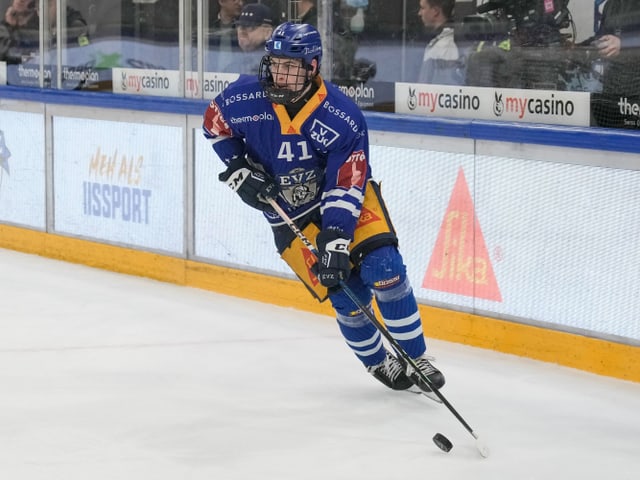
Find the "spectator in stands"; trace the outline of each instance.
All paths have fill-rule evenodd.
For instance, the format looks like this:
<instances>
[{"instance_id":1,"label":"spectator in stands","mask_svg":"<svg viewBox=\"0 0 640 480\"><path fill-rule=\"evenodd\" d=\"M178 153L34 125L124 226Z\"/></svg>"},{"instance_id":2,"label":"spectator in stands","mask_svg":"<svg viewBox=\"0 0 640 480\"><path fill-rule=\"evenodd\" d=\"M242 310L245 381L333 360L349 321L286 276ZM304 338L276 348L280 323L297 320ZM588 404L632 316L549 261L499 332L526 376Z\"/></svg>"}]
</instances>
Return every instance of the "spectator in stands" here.
<instances>
[{"instance_id":1,"label":"spectator in stands","mask_svg":"<svg viewBox=\"0 0 640 480\"><path fill-rule=\"evenodd\" d=\"M237 34L237 39L241 52L235 55L233 62L227 66L224 71L245 74L249 74L256 75L259 70L261 60L265 53L264 48L266 40L270 38L273 30L273 23L272 13L269 7L263 4L252 3L244 6L235 26Z\"/></svg>"},{"instance_id":2,"label":"spectator in stands","mask_svg":"<svg viewBox=\"0 0 640 480\"><path fill-rule=\"evenodd\" d=\"M463 57L454 39L453 19L455 0L420 0L418 14L424 25L428 29L431 38L425 49L417 82L423 83L453 85L462 85L465 79L464 62Z\"/></svg>"},{"instance_id":3,"label":"spectator in stands","mask_svg":"<svg viewBox=\"0 0 640 480\"><path fill-rule=\"evenodd\" d=\"M217 0L219 7L216 19L210 25L209 48L215 52L215 60L214 64L208 67L214 71L223 71L225 67L233 61L233 54L239 51L235 22L240 15L244 4L244 0Z\"/></svg>"},{"instance_id":4,"label":"spectator in stands","mask_svg":"<svg viewBox=\"0 0 640 480\"><path fill-rule=\"evenodd\" d=\"M357 47L357 39L343 20L341 13L340 2L334 0L332 10L332 27L333 31L332 40L332 70L331 80L335 82L351 82ZM300 23L309 24L317 28L318 26L318 13L316 0L300 0L298 4L298 15Z\"/></svg>"},{"instance_id":5,"label":"spectator in stands","mask_svg":"<svg viewBox=\"0 0 640 480\"><path fill-rule=\"evenodd\" d=\"M631 96L640 96L640 0L608 0L604 6L601 21L596 36L595 45L598 49L599 54L608 61L603 75L603 93L620 94Z\"/></svg>"},{"instance_id":6,"label":"spectator in stands","mask_svg":"<svg viewBox=\"0 0 640 480\"><path fill-rule=\"evenodd\" d=\"M289 9L288 0L261 0L258 2L268 7L272 13L273 21L274 26L278 25L287 21Z\"/></svg>"},{"instance_id":7,"label":"spectator in stands","mask_svg":"<svg viewBox=\"0 0 640 480\"><path fill-rule=\"evenodd\" d=\"M622 105L633 105L640 102L640 0L606 0L599 23L596 27L596 36L581 43L594 45L602 59L601 88L595 90L602 93L591 97L592 107L593 123L599 126L617 128L637 128L638 118L634 112L621 105L621 97L625 97Z\"/></svg>"},{"instance_id":8,"label":"spectator in stands","mask_svg":"<svg viewBox=\"0 0 640 480\"><path fill-rule=\"evenodd\" d=\"M617 57L624 48L640 48L640 2L636 0L608 0L605 4L597 34L597 46L602 57Z\"/></svg>"},{"instance_id":9,"label":"spectator in stands","mask_svg":"<svg viewBox=\"0 0 640 480\"><path fill-rule=\"evenodd\" d=\"M22 63L24 59L31 57L39 51L39 13L37 0L13 0L0 23L0 59L11 64ZM85 46L89 44L87 23L79 12L71 7L66 8L66 37L68 46ZM55 0L48 0L48 14L50 47L56 46L56 28L57 8Z\"/></svg>"}]
</instances>

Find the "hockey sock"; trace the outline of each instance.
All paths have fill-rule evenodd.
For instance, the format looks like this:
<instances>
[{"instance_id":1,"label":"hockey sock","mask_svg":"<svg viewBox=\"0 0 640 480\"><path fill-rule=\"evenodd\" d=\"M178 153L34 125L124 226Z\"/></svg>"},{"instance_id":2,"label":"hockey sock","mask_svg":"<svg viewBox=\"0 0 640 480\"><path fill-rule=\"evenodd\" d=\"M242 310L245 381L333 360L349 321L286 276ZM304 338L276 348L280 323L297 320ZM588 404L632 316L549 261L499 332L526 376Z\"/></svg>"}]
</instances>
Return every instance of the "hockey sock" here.
<instances>
[{"instance_id":1,"label":"hockey sock","mask_svg":"<svg viewBox=\"0 0 640 480\"><path fill-rule=\"evenodd\" d=\"M422 324L414 294L406 274L406 267L399 252L395 246L385 246L375 250L366 256L361 266L361 276L365 284L369 285L373 290L385 324L389 332L411 358L417 358L425 352L426 347L422 328Z\"/></svg>"},{"instance_id":2,"label":"hockey sock","mask_svg":"<svg viewBox=\"0 0 640 480\"><path fill-rule=\"evenodd\" d=\"M410 357L417 358L425 352L426 348L420 315L412 289L406 277L404 281L388 289L375 291L378 306L388 330Z\"/></svg>"},{"instance_id":3,"label":"hockey sock","mask_svg":"<svg viewBox=\"0 0 640 480\"><path fill-rule=\"evenodd\" d=\"M373 324L369 321L355 323L353 317L349 319L347 324L344 318L338 317L338 324L341 332L347 344L352 350L361 362L367 367L376 365L383 361L385 357L385 349L383 345L381 334Z\"/></svg>"}]
</instances>

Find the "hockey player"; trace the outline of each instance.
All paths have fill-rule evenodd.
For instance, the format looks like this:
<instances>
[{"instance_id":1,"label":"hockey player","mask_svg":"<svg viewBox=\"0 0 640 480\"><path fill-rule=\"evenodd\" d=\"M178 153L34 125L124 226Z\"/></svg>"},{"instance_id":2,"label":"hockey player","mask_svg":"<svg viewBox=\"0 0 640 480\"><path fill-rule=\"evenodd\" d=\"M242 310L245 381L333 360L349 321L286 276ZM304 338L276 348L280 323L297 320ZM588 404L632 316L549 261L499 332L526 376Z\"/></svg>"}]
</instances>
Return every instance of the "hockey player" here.
<instances>
[{"instance_id":1,"label":"hockey player","mask_svg":"<svg viewBox=\"0 0 640 480\"><path fill-rule=\"evenodd\" d=\"M380 331L338 286L343 280L365 306L370 307L374 294L387 329L437 389L444 385L444 376L428 360L420 315L397 244L397 238L376 182L371 177L367 126L364 117L354 103L319 75L322 47L319 32L312 25L285 23L275 29L266 45L258 76L243 76L227 88L211 102L204 116L204 134L227 167L218 178L233 189L247 204L262 211L273 230L276 247L283 258L315 297L322 301L328 297L336 313L338 325L348 345L370 373L383 384L395 390L407 389L415 383L424 391L430 388L414 373L408 376L402 363L384 347ZM311 269L300 241L267 202L265 198L275 198L308 238L315 240L320 259Z\"/></svg>"}]
</instances>

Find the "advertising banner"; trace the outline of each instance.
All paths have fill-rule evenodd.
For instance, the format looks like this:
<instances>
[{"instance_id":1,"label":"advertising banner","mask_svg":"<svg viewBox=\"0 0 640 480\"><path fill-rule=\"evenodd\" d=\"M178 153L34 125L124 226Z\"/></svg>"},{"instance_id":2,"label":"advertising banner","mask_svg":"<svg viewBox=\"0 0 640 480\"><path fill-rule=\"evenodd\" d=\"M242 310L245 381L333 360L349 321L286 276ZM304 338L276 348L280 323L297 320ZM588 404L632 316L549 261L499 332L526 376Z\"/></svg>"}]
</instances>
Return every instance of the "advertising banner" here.
<instances>
[{"instance_id":1,"label":"advertising banner","mask_svg":"<svg viewBox=\"0 0 640 480\"><path fill-rule=\"evenodd\" d=\"M44 140L44 118L43 114L21 112L6 110L0 110L0 221L42 229L46 227L45 149Z\"/></svg>"},{"instance_id":2,"label":"advertising banner","mask_svg":"<svg viewBox=\"0 0 640 480\"><path fill-rule=\"evenodd\" d=\"M499 156L433 152L381 146L372 146L373 172L382 179L383 193L399 236L401 249L416 296L425 304L454 306L473 312L488 312L509 318L534 319L574 331L585 331L640 340L640 297L637 292L640 279L640 259L625 253L640 250L640 171L635 171L559 163L568 156L559 149L552 158L537 161Z\"/></svg>"},{"instance_id":3,"label":"advertising banner","mask_svg":"<svg viewBox=\"0 0 640 480\"><path fill-rule=\"evenodd\" d=\"M167 97L178 97L182 96L180 85L180 71L176 70L159 70L128 68L113 68L113 72L112 85L114 93L160 96Z\"/></svg>"},{"instance_id":4,"label":"advertising banner","mask_svg":"<svg viewBox=\"0 0 640 480\"><path fill-rule=\"evenodd\" d=\"M239 74L234 73L203 72L203 81L200 85L197 72L185 72L185 96L188 98L198 98L213 99L234 81L238 79Z\"/></svg>"},{"instance_id":5,"label":"advertising banner","mask_svg":"<svg viewBox=\"0 0 640 480\"><path fill-rule=\"evenodd\" d=\"M339 89L363 110L369 110L393 112L394 106L395 84L391 82L382 82L369 80L366 82L360 82L336 83Z\"/></svg>"},{"instance_id":6,"label":"advertising banner","mask_svg":"<svg viewBox=\"0 0 640 480\"><path fill-rule=\"evenodd\" d=\"M111 69L97 69L90 66L63 66L61 72L61 88L65 90L95 90L102 89L103 86L111 84ZM27 63L26 64L8 65L6 69L6 83L13 86L34 87L40 87L40 65ZM57 85L57 74L58 70L56 66L49 65L45 65L43 69L43 84L45 88L51 88Z\"/></svg>"},{"instance_id":7,"label":"advertising banner","mask_svg":"<svg viewBox=\"0 0 640 480\"><path fill-rule=\"evenodd\" d=\"M594 126L613 128L634 129L640 129L640 97L627 95L618 95L598 93L591 96L591 101L593 114Z\"/></svg>"},{"instance_id":8,"label":"advertising banner","mask_svg":"<svg viewBox=\"0 0 640 480\"><path fill-rule=\"evenodd\" d=\"M485 87L472 87L401 83L397 83L395 94L395 112L428 116L538 123L577 126L590 126L590 94L585 92L572 92L548 90L504 89Z\"/></svg>"},{"instance_id":9,"label":"advertising banner","mask_svg":"<svg viewBox=\"0 0 640 480\"><path fill-rule=\"evenodd\" d=\"M185 167L182 128L169 126L73 118L56 116L53 120L54 170L54 228L58 232L179 254L184 253L184 220L185 202L184 185Z\"/></svg>"}]
</instances>

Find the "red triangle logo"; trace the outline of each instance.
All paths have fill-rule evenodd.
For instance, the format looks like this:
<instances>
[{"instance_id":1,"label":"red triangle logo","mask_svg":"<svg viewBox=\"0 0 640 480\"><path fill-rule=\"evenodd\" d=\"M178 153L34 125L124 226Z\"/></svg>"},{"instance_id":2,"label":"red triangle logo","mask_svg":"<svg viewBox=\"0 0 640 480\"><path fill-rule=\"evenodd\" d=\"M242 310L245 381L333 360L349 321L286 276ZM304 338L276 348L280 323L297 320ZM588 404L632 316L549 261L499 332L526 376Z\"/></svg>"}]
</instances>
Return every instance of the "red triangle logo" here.
<instances>
[{"instance_id":1,"label":"red triangle logo","mask_svg":"<svg viewBox=\"0 0 640 480\"><path fill-rule=\"evenodd\" d=\"M378 216L372 211L364 207L361 208L361 212L356 228L361 227L370 223L381 220L379 216Z\"/></svg>"},{"instance_id":2,"label":"red triangle logo","mask_svg":"<svg viewBox=\"0 0 640 480\"><path fill-rule=\"evenodd\" d=\"M422 285L424 288L500 302L502 299L482 232L478 221L466 179L462 168L460 167L456 181Z\"/></svg>"}]
</instances>

